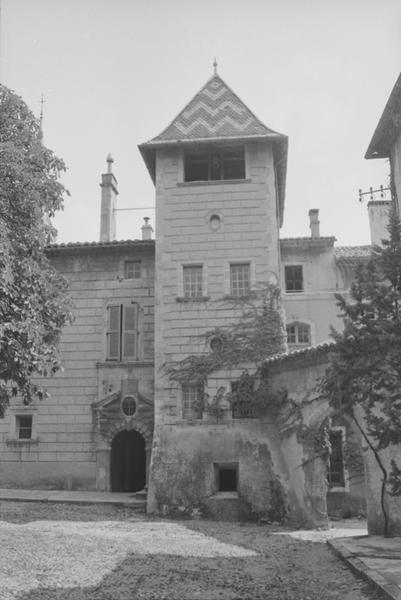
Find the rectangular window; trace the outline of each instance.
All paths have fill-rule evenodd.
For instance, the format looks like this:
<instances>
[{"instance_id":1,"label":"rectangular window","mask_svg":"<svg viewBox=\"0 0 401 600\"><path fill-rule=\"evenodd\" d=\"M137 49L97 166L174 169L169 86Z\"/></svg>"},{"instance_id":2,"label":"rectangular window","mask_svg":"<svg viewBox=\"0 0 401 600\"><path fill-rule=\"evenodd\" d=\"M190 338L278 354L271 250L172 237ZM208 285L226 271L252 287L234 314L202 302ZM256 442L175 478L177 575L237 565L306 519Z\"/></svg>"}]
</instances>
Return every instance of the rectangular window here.
<instances>
[{"instance_id":1,"label":"rectangular window","mask_svg":"<svg viewBox=\"0 0 401 600\"><path fill-rule=\"evenodd\" d=\"M32 439L32 415L27 416L16 416L17 425L17 429L18 439Z\"/></svg>"},{"instance_id":2,"label":"rectangular window","mask_svg":"<svg viewBox=\"0 0 401 600\"><path fill-rule=\"evenodd\" d=\"M290 265L285 267L285 286L286 292L292 293L297 292L302 292L304 288L303 283L303 269L302 265Z\"/></svg>"},{"instance_id":3,"label":"rectangular window","mask_svg":"<svg viewBox=\"0 0 401 600\"><path fill-rule=\"evenodd\" d=\"M217 492L234 492L238 491L238 463L214 463L215 479L215 487Z\"/></svg>"},{"instance_id":4,"label":"rectangular window","mask_svg":"<svg viewBox=\"0 0 401 600\"><path fill-rule=\"evenodd\" d=\"M328 479L329 487L344 487L345 485L344 469L343 446L343 434L342 430L332 430L329 434L331 449L328 471Z\"/></svg>"},{"instance_id":5,"label":"rectangular window","mask_svg":"<svg viewBox=\"0 0 401 600\"><path fill-rule=\"evenodd\" d=\"M291 345L309 345L311 342L311 330L309 324L296 323L286 325L287 337L287 343Z\"/></svg>"},{"instance_id":6,"label":"rectangular window","mask_svg":"<svg viewBox=\"0 0 401 600\"><path fill-rule=\"evenodd\" d=\"M184 419L198 419L202 418L202 405L204 393L204 389L202 385L183 385L182 390L182 394L183 416Z\"/></svg>"},{"instance_id":7,"label":"rectangular window","mask_svg":"<svg viewBox=\"0 0 401 600\"><path fill-rule=\"evenodd\" d=\"M185 298L197 298L202 297L203 293L203 269L201 265L196 266L187 266L183 267L183 292Z\"/></svg>"},{"instance_id":8,"label":"rectangular window","mask_svg":"<svg viewBox=\"0 0 401 600\"><path fill-rule=\"evenodd\" d=\"M124 266L124 275L126 279L137 279L141 278L141 261L125 261Z\"/></svg>"},{"instance_id":9,"label":"rectangular window","mask_svg":"<svg viewBox=\"0 0 401 600\"><path fill-rule=\"evenodd\" d=\"M250 263L240 263L236 264L230 264L230 294L237 297L246 296L249 294L250 288Z\"/></svg>"},{"instance_id":10,"label":"rectangular window","mask_svg":"<svg viewBox=\"0 0 401 600\"><path fill-rule=\"evenodd\" d=\"M253 384L251 381L231 382L232 405L231 403L232 411L232 419L245 418L252 418L255 416L252 402L253 392Z\"/></svg>"},{"instance_id":11,"label":"rectangular window","mask_svg":"<svg viewBox=\"0 0 401 600\"><path fill-rule=\"evenodd\" d=\"M245 159L244 146L233 146L217 147L205 149L201 147L188 150L185 154L185 163L184 167L185 173L185 182L202 181L230 180L237 179L245 179Z\"/></svg>"},{"instance_id":12,"label":"rectangular window","mask_svg":"<svg viewBox=\"0 0 401 600\"><path fill-rule=\"evenodd\" d=\"M132 360L137 358L137 322L138 314L137 305L115 305L107 307L107 360L113 360L117 361L128 360Z\"/></svg>"}]
</instances>

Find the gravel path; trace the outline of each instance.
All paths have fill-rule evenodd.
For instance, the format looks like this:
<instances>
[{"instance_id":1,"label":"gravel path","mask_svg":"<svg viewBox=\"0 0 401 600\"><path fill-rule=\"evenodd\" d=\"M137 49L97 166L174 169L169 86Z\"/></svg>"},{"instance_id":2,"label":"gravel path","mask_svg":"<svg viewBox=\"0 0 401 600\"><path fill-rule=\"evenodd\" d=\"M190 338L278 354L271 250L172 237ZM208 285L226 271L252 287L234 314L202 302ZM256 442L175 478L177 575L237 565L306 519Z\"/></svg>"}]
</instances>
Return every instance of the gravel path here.
<instances>
[{"instance_id":1,"label":"gravel path","mask_svg":"<svg viewBox=\"0 0 401 600\"><path fill-rule=\"evenodd\" d=\"M49 504L3 502L0 507L0 600L134 600L138 599L171 600L201 599L206 600L380 600L380 596L355 577L332 553L324 543L328 532L314 532L314 541L302 539L303 535L310 538L310 532L296 532L297 538L282 530L250 524L222 523L199 521L171 521L151 520L124 509L109 507L62 506Z\"/></svg>"}]
</instances>

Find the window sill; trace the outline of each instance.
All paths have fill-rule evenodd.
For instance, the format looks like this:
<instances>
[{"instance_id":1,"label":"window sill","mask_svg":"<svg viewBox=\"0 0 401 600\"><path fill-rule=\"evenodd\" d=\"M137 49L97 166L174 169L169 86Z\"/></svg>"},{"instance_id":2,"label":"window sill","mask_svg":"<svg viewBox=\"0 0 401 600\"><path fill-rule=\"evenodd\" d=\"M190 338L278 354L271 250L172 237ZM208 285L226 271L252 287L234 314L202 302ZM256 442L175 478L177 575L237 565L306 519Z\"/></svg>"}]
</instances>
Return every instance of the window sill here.
<instances>
[{"instance_id":1,"label":"window sill","mask_svg":"<svg viewBox=\"0 0 401 600\"><path fill-rule=\"evenodd\" d=\"M333 486L328 488L327 493L346 493L349 491L347 486Z\"/></svg>"},{"instance_id":2,"label":"window sill","mask_svg":"<svg viewBox=\"0 0 401 600\"><path fill-rule=\"evenodd\" d=\"M230 492L215 492L211 497L210 495L210 499L217 500L238 499L239 496L238 491L232 491Z\"/></svg>"},{"instance_id":3,"label":"window sill","mask_svg":"<svg viewBox=\"0 0 401 600\"><path fill-rule=\"evenodd\" d=\"M202 296L198 297L176 297L176 302L180 303L201 302L206 302L210 300L210 296Z\"/></svg>"},{"instance_id":4,"label":"window sill","mask_svg":"<svg viewBox=\"0 0 401 600\"><path fill-rule=\"evenodd\" d=\"M107 368L120 367L141 366L153 366L155 362L151 361L140 360L120 361L115 361L107 360L109 361L97 362L96 364L96 368Z\"/></svg>"},{"instance_id":5,"label":"window sill","mask_svg":"<svg viewBox=\"0 0 401 600\"><path fill-rule=\"evenodd\" d=\"M178 182L176 187L187 187L205 185L207 186L212 185L240 184L245 183L250 183L252 179L246 178L248 179L238 179L216 180L204 180L185 182Z\"/></svg>"},{"instance_id":6,"label":"window sill","mask_svg":"<svg viewBox=\"0 0 401 600\"><path fill-rule=\"evenodd\" d=\"M249 293L245 295L237 295L227 294L223 296L223 300L226 301L235 301L242 300L244 301L249 300L253 300L256 298L256 294Z\"/></svg>"},{"instance_id":7,"label":"window sill","mask_svg":"<svg viewBox=\"0 0 401 600\"><path fill-rule=\"evenodd\" d=\"M26 445L30 446L39 444L39 438L21 439L17 438L13 439L14 438L10 438L6 439L6 444L7 446L11 446L20 447Z\"/></svg>"},{"instance_id":8,"label":"window sill","mask_svg":"<svg viewBox=\"0 0 401 600\"><path fill-rule=\"evenodd\" d=\"M305 290L285 290L285 294L291 295L304 294L305 292Z\"/></svg>"}]
</instances>

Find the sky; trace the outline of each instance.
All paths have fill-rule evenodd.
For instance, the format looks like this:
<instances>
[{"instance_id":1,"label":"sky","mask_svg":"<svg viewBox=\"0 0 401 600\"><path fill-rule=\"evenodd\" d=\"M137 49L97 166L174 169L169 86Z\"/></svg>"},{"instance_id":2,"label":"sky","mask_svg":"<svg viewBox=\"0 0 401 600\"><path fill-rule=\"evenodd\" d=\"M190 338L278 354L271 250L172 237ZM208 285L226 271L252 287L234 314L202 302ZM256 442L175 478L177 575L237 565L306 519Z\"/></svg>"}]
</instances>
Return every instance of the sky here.
<instances>
[{"instance_id":1,"label":"sky","mask_svg":"<svg viewBox=\"0 0 401 600\"><path fill-rule=\"evenodd\" d=\"M68 165L62 181L70 192L63 211L55 218L59 242L99 240L100 176L106 169L106 156L110 152L115 160L113 168L119 187L118 207L141 209L117 213L117 239L140 239L143 217L149 216L154 225L154 187L137 147L163 130L213 74L212 62L216 56L219 74L265 125L289 136L286 206L281 237L309 236L308 212L311 207L320 209L321 235L334 235L341 245L367 244L370 240L366 204L358 201L358 190L388 184L389 166L387 160L364 160L364 154L401 68L401 4L400 0L194 0L1 0L1 50L0 81L21 96L38 117L41 97L44 93L44 142Z\"/></svg>"}]
</instances>

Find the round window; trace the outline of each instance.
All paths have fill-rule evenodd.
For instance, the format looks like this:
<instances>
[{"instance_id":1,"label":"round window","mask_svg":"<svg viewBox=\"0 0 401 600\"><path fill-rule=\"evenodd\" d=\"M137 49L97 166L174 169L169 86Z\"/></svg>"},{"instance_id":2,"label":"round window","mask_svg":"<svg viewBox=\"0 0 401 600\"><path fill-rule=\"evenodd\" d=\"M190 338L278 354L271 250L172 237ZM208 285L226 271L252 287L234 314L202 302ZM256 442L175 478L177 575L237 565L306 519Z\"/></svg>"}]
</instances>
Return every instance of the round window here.
<instances>
[{"instance_id":1,"label":"round window","mask_svg":"<svg viewBox=\"0 0 401 600\"><path fill-rule=\"evenodd\" d=\"M122 402L122 409L123 413L127 416L132 416L135 414L137 407L137 403L135 398L131 396L125 396Z\"/></svg>"},{"instance_id":2,"label":"round window","mask_svg":"<svg viewBox=\"0 0 401 600\"><path fill-rule=\"evenodd\" d=\"M221 222L219 215L215 214L211 216L209 220L209 225L212 230L212 231L216 231L220 228Z\"/></svg>"},{"instance_id":3,"label":"round window","mask_svg":"<svg viewBox=\"0 0 401 600\"><path fill-rule=\"evenodd\" d=\"M212 352L217 353L221 352L223 348L223 343L222 339L218 337L215 337L211 339L210 343L210 347L212 351Z\"/></svg>"}]
</instances>

